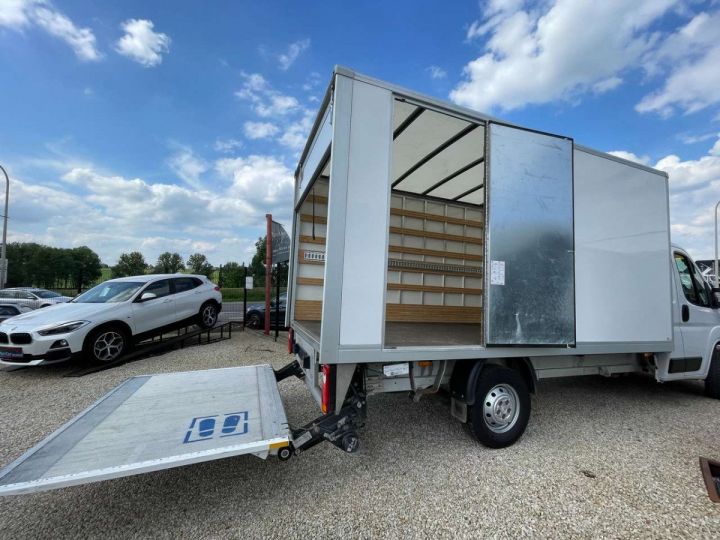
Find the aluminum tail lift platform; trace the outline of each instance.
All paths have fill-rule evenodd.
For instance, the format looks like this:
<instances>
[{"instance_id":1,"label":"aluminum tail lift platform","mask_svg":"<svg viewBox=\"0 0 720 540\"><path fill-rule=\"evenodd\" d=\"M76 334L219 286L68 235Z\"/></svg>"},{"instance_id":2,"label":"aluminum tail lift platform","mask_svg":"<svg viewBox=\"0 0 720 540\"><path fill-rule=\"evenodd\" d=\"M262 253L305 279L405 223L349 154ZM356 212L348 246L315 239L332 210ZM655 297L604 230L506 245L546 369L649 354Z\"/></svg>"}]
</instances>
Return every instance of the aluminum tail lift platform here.
<instances>
[{"instance_id":1,"label":"aluminum tail lift platform","mask_svg":"<svg viewBox=\"0 0 720 540\"><path fill-rule=\"evenodd\" d=\"M305 376L295 362L276 372L268 365L249 366L132 377L123 383L0 472L0 496L30 493L154 471L245 454L253 454L263 459L276 454L282 461L326 439L347 451L354 451L357 446L356 429L363 424L365 397L356 396L337 414L328 414L297 430L290 431L277 382L288 376Z\"/></svg>"}]
</instances>

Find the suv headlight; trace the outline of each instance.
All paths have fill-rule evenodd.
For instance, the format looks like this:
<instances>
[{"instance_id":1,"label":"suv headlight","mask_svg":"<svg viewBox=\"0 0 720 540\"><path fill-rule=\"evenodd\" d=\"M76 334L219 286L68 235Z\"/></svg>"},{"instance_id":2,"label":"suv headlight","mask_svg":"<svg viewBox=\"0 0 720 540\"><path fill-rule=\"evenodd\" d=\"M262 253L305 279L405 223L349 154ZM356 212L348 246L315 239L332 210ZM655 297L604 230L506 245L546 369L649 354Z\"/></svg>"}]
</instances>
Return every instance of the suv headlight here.
<instances>
[{"instance_id":1,"label":"suv headlight","mask_svg":"<svg viewBox=\"0 0 720 540\"><path fill-rule=\"evenodd\" d=\"M60 334L70 333L90 323L87 321L81 320L79 321L75 321L64 323L50 327L44 328L36 332L44 337L45 336Z\"/></svg>"}]
</instances>

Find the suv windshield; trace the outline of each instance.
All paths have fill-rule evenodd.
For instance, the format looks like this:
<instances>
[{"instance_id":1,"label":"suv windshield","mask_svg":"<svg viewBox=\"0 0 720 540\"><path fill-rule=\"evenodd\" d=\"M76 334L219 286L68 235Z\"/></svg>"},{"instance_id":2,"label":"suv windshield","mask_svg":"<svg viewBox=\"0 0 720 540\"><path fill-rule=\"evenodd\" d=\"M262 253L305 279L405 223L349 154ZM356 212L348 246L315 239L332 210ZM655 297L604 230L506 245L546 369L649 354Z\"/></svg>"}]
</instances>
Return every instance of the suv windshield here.
<instances>
[{"instance_id":1,"label":"suv windshield","mask_svg":"<svg viewBox=\"0 0 720 540\"><path fill-rule=\"evenodd\" d=\"M51 291L45 290L40 290L36 291L33 291L37 296L44 299L55 298L60 297L61 295L57 293Z\"/></svg>"},{"instance_id":2,"label":"suv windshield","mask_svg":"<svg viewBox=\"0 0 720 540\"><path fill-rule=\"evenodd\" d=\"M91 289L72 300L73 303L114 303L126 301L132 297L144 284L136 282L105 282Z\"/></svg>"}]
</instances>

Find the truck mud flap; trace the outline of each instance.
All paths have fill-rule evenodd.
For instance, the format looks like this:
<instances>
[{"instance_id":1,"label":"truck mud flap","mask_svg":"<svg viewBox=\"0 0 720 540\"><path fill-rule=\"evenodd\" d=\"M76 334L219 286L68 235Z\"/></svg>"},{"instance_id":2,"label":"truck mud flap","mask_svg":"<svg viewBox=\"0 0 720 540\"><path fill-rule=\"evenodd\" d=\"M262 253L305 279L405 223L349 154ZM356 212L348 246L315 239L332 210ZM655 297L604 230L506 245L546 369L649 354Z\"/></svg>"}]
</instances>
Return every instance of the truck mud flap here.
<instances>
[{"instance_id":1,"label":"truck mud flap","mask_svg":"<svg viewBox=\"0 0 720 540\"><path fill-rule=\"evenodd\" d=\"M251 453L263 459L290 445L290 432L273 370L269 365L252 366L133 377L126 381L0 472L0 496L34 492L110 479Z\"/></svg>"}]
</instances>

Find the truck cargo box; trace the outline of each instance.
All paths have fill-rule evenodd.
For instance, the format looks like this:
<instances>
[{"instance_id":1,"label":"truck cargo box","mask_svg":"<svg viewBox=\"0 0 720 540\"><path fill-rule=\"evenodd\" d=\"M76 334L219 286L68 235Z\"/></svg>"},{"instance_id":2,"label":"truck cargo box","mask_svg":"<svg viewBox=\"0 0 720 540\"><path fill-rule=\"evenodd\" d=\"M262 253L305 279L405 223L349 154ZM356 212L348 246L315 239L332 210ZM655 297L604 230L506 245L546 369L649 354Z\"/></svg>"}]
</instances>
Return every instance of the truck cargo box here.
<instances>
[{"instance_id":1,"label":"truck cargo box","mask_svg":"<svg viewBox=\"0 0 720 540\"><path fill-rule=\"evenodd\" d=\"M506 356L668 351L672 349L670 238L666 173L578 145L571 138L516 126L343 69L337 68L297 170L288 318L309 356L319 355L331 363L472 358Z\"/></svg>"}]
</instances>

